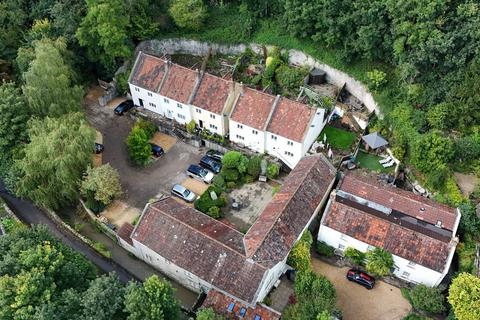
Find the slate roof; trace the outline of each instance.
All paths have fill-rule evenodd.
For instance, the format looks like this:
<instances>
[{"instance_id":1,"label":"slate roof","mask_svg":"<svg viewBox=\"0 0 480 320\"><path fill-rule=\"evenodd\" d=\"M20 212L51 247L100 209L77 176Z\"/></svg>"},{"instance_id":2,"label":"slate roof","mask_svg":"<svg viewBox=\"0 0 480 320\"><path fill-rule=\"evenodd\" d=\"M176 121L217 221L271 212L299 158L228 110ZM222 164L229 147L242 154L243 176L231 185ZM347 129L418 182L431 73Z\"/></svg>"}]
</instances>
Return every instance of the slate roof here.
<instances>
[{"instance_id":1,"label":"slate roof","mask_svg":"<svg viewBox=\"0 0 480 320\"><path fill-rule=\"evenodd\" d=\"M193 100L192 105L196 106L213 113L221 115L223 112L224 107L229 95L231 87L234 84L230 81L228 81L210 74L204 74L200 84Z\"/></svg>"},{"instance_id":2,"label":"slate roof","mask_svg":"<svg viewBox=\"0 0 480 320\"><path fill-rule=\"evenodd\" d=\"M266 269L250 260L245 259L243 255L238 252L235 244L237 231L171 198L167 198L149 206L131 237L148 247L169 261L208 282L220 289L228 292L242 300L252 302L265 273ZM193 222L181 219L188 218L193 218Z\"/></svg>"},{"instance_id":3,"label":"slate roof","mask_svg":"<svg viewBox=\"0 0 480 320\"><path fill-rule=\"evenodd\" d=\"M389 185L385 185L378 182L371 176L365 176L349 172L344 177L340 182L338 188L344 191L374 202L389 208L394 209L408 215L435 225L440 220L442 224L442 228L453 231L457 215L456 209L438 203L432 200L398 188Z\"/></svg>"},{"instance_id":4,"label":"slate roof","mask_svg":"<svg viewBox=\"0 0 480 320\"><path fill-rule=\"evenodd\" d=\"M263 131L266 126L270 114L276 97L244 86L243 91L238 99L231 116L231 119L237 122L258 130Z\"/></svg>"},{"instance_id":5,"label":"slate roof","mask_svg":"<svg viewBox=\"0 0 480 320\"><path fill-rule=\"evenodd\" d=\"M282 98L276 107L268 125L267 131L294 141L302 143L304 136L306 133L316 110L302 103L285 98Z\"/></svg>"},{"instance_id":6,"label":"slate roof","mask_svg":"<svg viewBox=\"0 0 480 320\"><path fill-rule=\"evenodd\" d=\"M255 316L260 316L262 320L276 320L280 319L281 314L267 306L256 303L254 308L248 306L243 303L228 296L216 290L210 290L207 295L202 307L207 308L211 307L214 310L216 314L223 315L227 319L235 318L249 320L255 320ZM227 310L230 304L230 303L234 303L234 309L230 312ZM244 316L240 318L240 312L243 307L246 311Z\"/></svg>"},{"instance_id":7,"label":"slate roof","mask_svg":"<svg viewBox=\"0 0 480 320\"><path fill-rule=\"evenodd\" d=\"M380 218L361 210L336 201L333 201L324 219L323 224L333 229L370 245L383 248L393 254L438 272L442 272L448 261L449 248L449 243L438 240Z\"/></svg>"},{"instance_id":8,"label":"slate roof","mask_svg":"<svg viewBox=\"0 0 480 320\"><path fill-rule=\"evenodd\" d=\"M153 92L157 92L164 76L166 71L166 67L167 63L163 59L146 54L142 52L139 52L135 65L130 78L130 83L134 85L148 90Z\"/></svg>"},{"instance_id":9,"label":"slate roof","mask_svg":"<svg viewBox=\"0 0 480 320\"><path fill-rule=\"evenodd\" d=\"M376 149L383 146L388 145L388 143L378 132L374 132L372 133L371 133L362 137L362 140L368 144L372 149Z\"/></svg>"},{"instance_id":10,"label":"slate roof","mask_svg":"<svg viewBox=\"0 0 480 320\"><path fill-rule=\"evenodd\" d=\"M336 170L322 154L318 155L305 157L297 164L284 183L246 234L244 239L247 255L267 267L271 267L286 257L303 230L314 214L317 208L329 191L336 174Z\"/></svg>"},{"instance_id":11,"label":"slate roof","mask_svg":"<svg viewBox=\"0 0 480 320\"><path fill-rule=\"evenodd\" d=\"M286 179L282 187L245 236L233 228L169 197L149 205L145 211L131 237L173 263L210 283L215 287L237 298L249 303L253 303L267 269L286 258L300 234L312 217L323 198L327 196L329 187L335 176L335 169L322 154L303 158Z\"/></svg>"},{"instance_id":12,"label":"slate roof","mask_svg":"<svg viewBox=\"0 0 480 320\"><path fill-rule=\"evenodd\" d=\"M169 69L165 80L159 93L164 96L184 104L191 102L189 100L193 93L194 88L196 83L196 80L199 75L197 71L192 70L176 64L171 64Z\"/></svg>"}]
</instances>

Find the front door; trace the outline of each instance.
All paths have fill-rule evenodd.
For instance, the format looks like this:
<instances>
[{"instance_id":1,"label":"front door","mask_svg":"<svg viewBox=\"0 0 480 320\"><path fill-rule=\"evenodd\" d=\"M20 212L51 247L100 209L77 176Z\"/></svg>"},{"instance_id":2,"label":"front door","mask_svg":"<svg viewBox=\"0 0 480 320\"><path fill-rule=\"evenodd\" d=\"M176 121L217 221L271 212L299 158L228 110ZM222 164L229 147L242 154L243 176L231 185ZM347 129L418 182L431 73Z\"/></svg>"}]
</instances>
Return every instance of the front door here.
<instances>
[{"instance_id":1,"label":"front door","mask_svg":"<svg viewBox=\"0 0 480 320\"><path fill-rule=\"evenodd\" d=\"M139 99L139 103L141 107L144 107L143 99Z\"/></svg>"},{"instance_id":2,"label":"front door","mask_svg":"<svg viewBox=\"0 0 480 320\"><path fill-rule=\"evenodd\" d=\"M167 112L166 117L169 119L173 119L173 111L167 109Z\"/></svg>"},{"instance_id":3,"label":"front door","mask_svg":"<svg viewBox=\"0 0 480 320\"><path fill-rule=\"evenodd\" d=\"M199 120L199 127L203 129L203 121L201 120Z\"/></svg>"}]
</instances>

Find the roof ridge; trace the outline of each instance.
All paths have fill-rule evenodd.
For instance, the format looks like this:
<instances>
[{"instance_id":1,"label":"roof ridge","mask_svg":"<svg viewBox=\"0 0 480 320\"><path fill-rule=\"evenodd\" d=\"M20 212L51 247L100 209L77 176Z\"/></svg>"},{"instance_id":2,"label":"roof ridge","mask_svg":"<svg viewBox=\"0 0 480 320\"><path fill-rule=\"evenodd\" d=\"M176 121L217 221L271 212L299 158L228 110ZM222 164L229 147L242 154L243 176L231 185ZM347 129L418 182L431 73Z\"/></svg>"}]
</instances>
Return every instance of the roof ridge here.
<instances>
[{"instance_id":1,"label":"roof ridge","mask_svg":"<svg viewBox=\"0 0 480 320\"><path fill-rule=\"evenodd\" d=\"M164 212L160 209L154 206L151 207L157 211L155 212L157 212L165 216L169 217L179 223L209 239L220 244L224 247L244 258L248 258L247 257L246 255L239 252L228 246L224 243L204 233L190 225L175 217ZM206 215L208 217L216 221L217 222L219 222L233 230L241 234L239 231L225 224ZM193 209L197 214L201 214L203 215L205 214L195 209ZM163 201L171 198L169 197L163 200Z\"/></svg>"}]
</instances>

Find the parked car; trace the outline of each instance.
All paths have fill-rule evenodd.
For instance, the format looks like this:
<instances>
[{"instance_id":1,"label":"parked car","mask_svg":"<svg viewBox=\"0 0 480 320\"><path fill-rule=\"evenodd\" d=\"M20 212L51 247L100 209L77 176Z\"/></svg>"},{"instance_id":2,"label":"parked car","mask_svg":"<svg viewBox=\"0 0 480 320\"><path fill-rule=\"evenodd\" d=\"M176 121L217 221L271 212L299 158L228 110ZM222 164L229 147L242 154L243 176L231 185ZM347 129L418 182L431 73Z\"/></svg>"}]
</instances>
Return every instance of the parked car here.
<instances>
[{"instance_id":1,"label":"parked car","mask_svg":"<svg viewBox=\"0 0 480 320\"><path fill-rule=\"evenodd\" d=\"M196 198L197 197L195 193L188 189L182 186L182 185L177 184L175 185L174 185L171 191L171 194L187 202L193 202Z\"/></svg>"},{"instance_id":2,"label":"parked car","mask_svg":"<svg viewBox=\"0 0 480 320\"><path fill-rule=\"evenodd\" d=\"M214 175L213 173L197 165L190 165L188 169L187 170L187 175L192 178L202 181L206 183L211 183L212 179L213 179Z\"/></svg>"},{"instance_id":3,"label":"parked car","mask_svg":"<svg viewBox=\"0 0 480 320\"><path fill-rule=\"evenodd\" d=\"M346 278L350 281L356 282L357 283L363 286L368 289L372 289L374 287L375 283L375 279L371 276L359 270L351 269L347 272Z\"/></svg>"},{"instance_id":4,"label":"parked car","mask_svg":"<svg viewBox=\"0 0 480 320\"><path fill-rule=\"evenodd\" d=\"M222 165L220 162L216 161L208 156L203 156L205 157L202 157L199 164L206 169L216 174L218 174L220 171L222 167Z\"/></svg>"},{"instance_id":5,"label":"parked car","mask_svg":"<svg viewBox=\"0 0 480 320\"><path fill-rule=\"evenodd\" d=\"M206 154L209 157L219 162L221 162L223 159L224 154L218 151L214 150L208 150Z\"/></svg>"},{"instance_id":6,"label":"parked car","mask_svg":"<svg viewBox=\"0 0 480 320\"><path fill-rule=\"evenodd\" d=\"M159 146L153 143L150 143L153 156L155 157L159 157L161 156L165 153L162 147Z\"/></svg>"},{"instance_id":7,"label":"parked car","mask_svg":"<svg viewBox=\"0 0 480 320\"><path fill-rule=\"evenodd\" d=\"M122 102L114 109L114 113L117 115L122 115L126 112L133 108L134 105L132 100L127 100Z\"/></svg>"},{"instance_id":8,"label":"parked car","mask_svg":"<svg viewBox=\"0 0 480 320\"><path fill-rule=\"evenodd\" d=\"M95 143L95 153L98 154L102 153L104 151L104 147L103 144L97 143Z\"/></svg>"}]
</instances>

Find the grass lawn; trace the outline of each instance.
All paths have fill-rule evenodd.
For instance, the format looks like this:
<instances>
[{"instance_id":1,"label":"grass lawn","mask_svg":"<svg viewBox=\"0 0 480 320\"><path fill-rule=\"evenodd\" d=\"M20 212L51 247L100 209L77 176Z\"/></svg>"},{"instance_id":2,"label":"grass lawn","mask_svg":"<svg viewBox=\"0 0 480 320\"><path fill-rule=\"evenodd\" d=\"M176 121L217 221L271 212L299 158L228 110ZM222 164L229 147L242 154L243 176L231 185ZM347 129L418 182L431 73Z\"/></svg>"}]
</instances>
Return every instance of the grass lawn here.
<instances>
[{"instance_id":1,"label":"grass lawn","mask_svg":"<svg viewBox=\"0 0 480 320\"><path fill-rule=\"evenodd\" d=\"M325 133L327 137L327 143L330 143L334 149L348 150L356 139L356 135L351 132L346 130L340 129L327 125L323 130L319 136L318 140L322 141Z\"/></svg>"},{"instance_id":2,"label":"grass lawn","mask_svg":"<svg viewBox=\"0 0 480 320\"><path fill-rule=\"evenodd\" d=\"M356 160L357 163L360 167L369 169L373 171L386 172L384 173L390 172L396 167L394 166L388 168L384 168L379 162L382 158L378 156L361 151L359 151Z\"/></svg>"}]
</instances>

